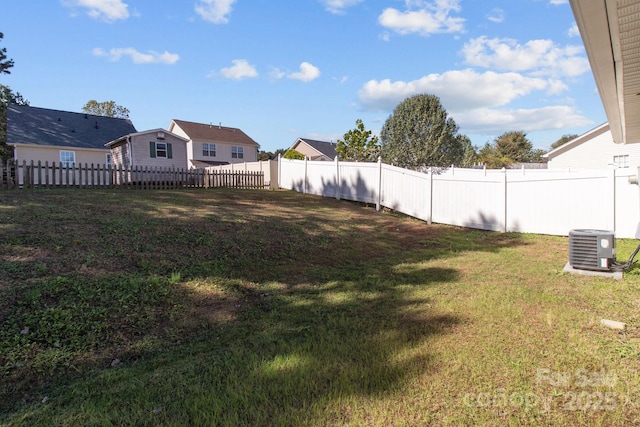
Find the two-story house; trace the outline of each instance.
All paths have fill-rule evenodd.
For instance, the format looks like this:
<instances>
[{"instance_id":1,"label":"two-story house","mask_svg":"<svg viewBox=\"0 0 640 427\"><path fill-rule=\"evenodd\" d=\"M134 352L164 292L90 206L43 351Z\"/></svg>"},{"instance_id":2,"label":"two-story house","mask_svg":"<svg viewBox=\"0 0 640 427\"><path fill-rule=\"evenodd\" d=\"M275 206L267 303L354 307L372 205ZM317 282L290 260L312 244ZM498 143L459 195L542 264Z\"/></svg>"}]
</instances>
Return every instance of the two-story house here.
<instances>
[{"instance_id":1,"label":"two-story house","mask_svg":"<svg viewBox=\"0 0 640 427\"><path fill-rule=\"evenodd\" d=\"M190 167L202 168L235 163L256 162L259 144L240 129L218 125L198 123L173 119L170 124L168 131L186 139L187 156Z\"/></svg>"}]
</instances>

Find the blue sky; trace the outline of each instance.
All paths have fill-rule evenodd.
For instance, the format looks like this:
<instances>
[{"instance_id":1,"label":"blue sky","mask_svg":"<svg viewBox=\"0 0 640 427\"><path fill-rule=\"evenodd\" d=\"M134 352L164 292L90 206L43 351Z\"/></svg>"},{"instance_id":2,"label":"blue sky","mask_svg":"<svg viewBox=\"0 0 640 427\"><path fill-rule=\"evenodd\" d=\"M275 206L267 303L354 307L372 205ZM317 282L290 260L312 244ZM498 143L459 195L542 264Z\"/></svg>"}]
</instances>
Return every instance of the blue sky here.
<instances>
[{"instance_id":1,"label":"blue sky","mask_svg":"<svg viewBox=\"0 0 640 427\"><path fill-rule=\"evenodd\" d=\"M361 119L376 135L398 102L415 93L436 94L449 114L477 147L508 131L525 131L535 147L545 149L564 134L580 134L607 121L568 0L163 0L31 0L3 2L0 26L5 38L0 43L15 62L10 75L0 75L0 82L21 93L33 106L79 112L88 100L113 101L129 109L131 118L138 131L168 127L171 118L241 128L267 151L290 147L298 137L337 141Z\"/></svg>"}]
</instances>

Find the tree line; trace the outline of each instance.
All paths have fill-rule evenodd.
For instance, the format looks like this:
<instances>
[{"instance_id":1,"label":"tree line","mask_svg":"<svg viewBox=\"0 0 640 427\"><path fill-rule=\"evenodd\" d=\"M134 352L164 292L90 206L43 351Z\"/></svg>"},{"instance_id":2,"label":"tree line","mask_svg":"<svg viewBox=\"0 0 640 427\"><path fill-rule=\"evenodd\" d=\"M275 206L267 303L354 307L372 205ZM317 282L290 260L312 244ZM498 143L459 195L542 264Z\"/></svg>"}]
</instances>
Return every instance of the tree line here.
<instances>
[{"instance_id":1,"label":"tree line","mask_svg":"<svg viewBox=\"0 0 640 427\"><path fill-rule=\"evenodd\" d=\"M471 167L482 164L488 168L500 168L519 163L544 163L545 150L534 148L532 143L523 131L508 131L479 147L474 147L467 136L459 133L459 128L453 118L448 115L437 96L430 94L417 94L409 97L399 103L385 122L379 136L374 136L371 130L366 129L361 119L357 119L355 128L345 133L342 139L337 142L336 152L341 160L370 162L375 161L380 157L385 163L408 169L421 170L431 167L447 167L452 165L460 167ZM578 135L564 135L550 147L554 149L575 138ZM288 149L284 157L304 159L304 154Z\"/></svg>"}]
</instances>

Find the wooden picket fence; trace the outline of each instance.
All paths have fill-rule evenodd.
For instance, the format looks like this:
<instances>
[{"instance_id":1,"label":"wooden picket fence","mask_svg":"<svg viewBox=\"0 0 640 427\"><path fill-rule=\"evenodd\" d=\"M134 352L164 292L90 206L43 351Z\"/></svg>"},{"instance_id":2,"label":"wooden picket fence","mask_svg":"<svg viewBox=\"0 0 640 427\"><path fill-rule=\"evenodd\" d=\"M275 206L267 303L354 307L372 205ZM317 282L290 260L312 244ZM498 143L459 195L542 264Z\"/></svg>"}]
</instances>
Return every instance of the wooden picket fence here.
<instances>
[{"instance_id":1,"label":"wooden picket fence","mask_svg":"<svg viewBox=\"0 0 640 427\"><path fill-rule=\"evenodd\" d=\"M29 162L18 163L10 160L5 163L0 163L0 189L39 188L107 188L152 189L200 188L222 187L244 189L265 189L264 172L232 171L221 171L209 169L184 169L153 167L126 167L96 164L78 164L66 165L53 163Z\"/></svg>"}]
</instances>

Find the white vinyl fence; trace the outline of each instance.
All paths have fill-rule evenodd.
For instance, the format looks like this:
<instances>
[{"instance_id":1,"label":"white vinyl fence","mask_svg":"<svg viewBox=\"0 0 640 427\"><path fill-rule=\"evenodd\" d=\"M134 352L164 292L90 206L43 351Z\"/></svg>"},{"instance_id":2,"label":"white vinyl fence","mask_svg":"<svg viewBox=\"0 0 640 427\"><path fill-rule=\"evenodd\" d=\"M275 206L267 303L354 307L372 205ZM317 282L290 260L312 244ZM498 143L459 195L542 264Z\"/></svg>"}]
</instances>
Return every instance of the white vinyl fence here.
<instances>
[{"instance_id":1,"label":"white vinyl fence","mask_svg":"<svg viewBox=\"0 0 640 427\"><path fill-rule=\"evenodd\" d=\"M566 236L573 229L582 228L612 230L620 238L634 238L640 217L640 192L638 185L630 183L630 177L638 173L637 169L619 169L572 171L535 170L436 169L423 173L399 168L381 163L336 162L279 159L279 187L309 194L376 204L378 209L383 206L426 221L488 230L524 232Z\"/></svg>"}]
</instances>

